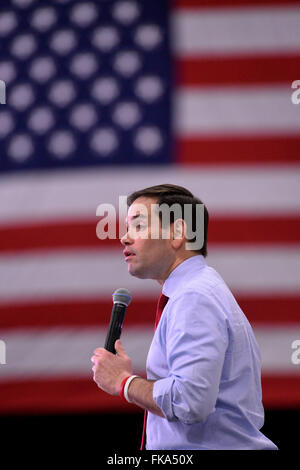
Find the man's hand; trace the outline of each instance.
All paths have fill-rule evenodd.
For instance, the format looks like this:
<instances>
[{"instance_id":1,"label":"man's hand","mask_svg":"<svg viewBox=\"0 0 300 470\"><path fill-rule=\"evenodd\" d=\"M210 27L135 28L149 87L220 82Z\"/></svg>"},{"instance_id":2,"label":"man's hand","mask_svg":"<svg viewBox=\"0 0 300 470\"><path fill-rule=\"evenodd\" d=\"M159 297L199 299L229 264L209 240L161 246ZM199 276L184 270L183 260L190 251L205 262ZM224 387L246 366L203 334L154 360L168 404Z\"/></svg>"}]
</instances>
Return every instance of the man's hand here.
<instances>
[{"instance_id":1,"label":"man's hand","mask_svg":"<svg viewBox=\"0 0 300 470\"><path fill-rule=\"evenodd\" d=\"M120 340L115 341L116 355L102 348L98 348L94 350L94 356L92 356L91 361L95 364L92 368L94 375L93 379L97 384L99 388L112 395L119 395L120 385L125 378L133 374L132 369L132 365L130 357L127 354Z\"/></svg>"}]
</instances>

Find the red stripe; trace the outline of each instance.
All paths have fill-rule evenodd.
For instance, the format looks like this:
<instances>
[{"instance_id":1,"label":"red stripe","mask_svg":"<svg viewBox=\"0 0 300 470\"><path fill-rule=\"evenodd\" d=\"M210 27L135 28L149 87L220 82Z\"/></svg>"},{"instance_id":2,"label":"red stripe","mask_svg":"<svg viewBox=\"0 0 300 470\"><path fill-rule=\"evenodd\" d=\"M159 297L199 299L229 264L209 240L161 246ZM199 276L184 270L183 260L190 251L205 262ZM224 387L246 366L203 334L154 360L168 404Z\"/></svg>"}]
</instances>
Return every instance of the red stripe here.
<instances>
[{"instance_id":1,"label":"red stripe","mask_svg":"<svg viewBox=\"0 0 300 470\"><path fill-rule=\"evenodd\" d=\"M244 7L260 6L262 7L267 6L265 7L280 6L285 7L300 4L300 0L220 0L216 1L208 0L172 0L171 4L173 8L187 10L185 9L204 8L210 8L217 9L221 7L237 7L235 8Z\"/></svg>"},{"instance_id":2,"label":"red stripe","mask_svg":"<svg viewBox=\"0 0 300 470\"><path fill-rule=\"evenodd\" d=\"M278 137L274 136L255 137L243 136L238 137L234 136L209 136L205 137L191 136L178 138L175 146L177 153L178 162L185 165L195 165L204 164L208 165L225 164L237 164L241 165L246 164L258 164L296 163L300 162L300 136L280 136Z\"/></svg>"},{"instance_id":3,"label":"red stripe","mask_svg":"<svg viewBox=\"0 0 300 470\"><path fill-rule=\"evenodd\" d=\"M80 300L66 299L59 301L55 299L46 301L41 303L29 303L5 305L0 305L0 326L2 329L32 327L40 328L49 327L75 326L79 327L94 326L100 326L107 327L109 322L110 313L112 309L112 299L108 295L106 299ZM124 328L129 325L134 326L144 325L148 323L154 325L157 298L146 296L142 299L135 298L128 308L124 324Z\"/></svg>"},{"instance_id":4,"label":"red stripe","mask_svg":"<svg viewBox=\"0 0 300 470\"><path fill-rule=\"evenodd\" d=\"M300 326L300 295L298 294L291 295L253 296L254 297L244 295L236 296L238 302L241 308L247 317L252 326L258 326L261 324L268 324L270 325L281 324L285 326L294 325Z\"/></svg>"},{"instance_id":5,"label":"red stripe","mask_svg":"<svg viewBox=\"0 0 300 470\"><path fill-rule=\"evenodd\" d=\"M233 56L235 57L207 58L191 57L184 59L177 59L175 65L176 77L177 85L188 87L192 87L206 85L218 85L222 86L235 84L262 84L287 83L289 89L291 84L299 74L300 66L300 54L286 55L245 57Z\"/></svg>"},{"instance_id":6,"label":"red stripe","mask_svg":"<svg viewBox=\"0 0 300 470\"><path fill-rule=\"evenodd\" d=\"M56 223L48 222L44 224L40 223L24 225L16 225L0 229L0 253L10 253L29 250L46 250L92 248L106 249L110 248L118 250L122 257L122 246L119 239L111 239L101 240L97 238L96 233L97 221L93 219L85 222L75 221ZM242 214L237 215L211 216L209 228L209 244L224 243L228 244L259 243L265 244L280 243L300 243L300 216L291 214L276 216L260 215L246 216Z\"/></svg>"},{"instance_id":7,"label":"red stripe","mask_svg":"<svg viewBox=\"0 0 300 470\"><path fill-rule=\"evenodd\" d=\"M0 252L13 251L23 251L31 249L55 249L60 248L67 249L71 249L83 247L102 247L102 242L96 237L96 226L99 219L91 219L87 221L50 222L44 223L27 223L25 226L16 224L12 226L5 227L0 229ZM109 240L105 245L109 244Z\"/></svg>"},{"instance_id":8,"label":"red stripe","mask_svg":"<svg viewBox=\"0 0 300 470\"><path fill-rule=\"evenodd\" d=\"M40 328L57 327L85 327L100 326L107 328L112 307L112 300L107 295L107 299L100 298L91 300L80 300L66 299L59 301L55 299L42 302L0 305L0 329ZM236 295L237 301L250 322L256 326L268 324L273 325L278 324L300 326L300 294L290 295L273 295L268 296L258 295L254 296ZM154 323L157 299L155 295L141 298L134 298L128 309L124 324L124 328L135 326L148 326L152 327Z\"/></svg>"},{"instance_id":9,"label":"red stripe","mask_svg":"<svg viewBox=\"0 0 300 470\"><path fill-rule=\"evenodd\" d=\"M208 243L233 244L266 244L270 245L273 243L299 243L300 239L300 217L293 215L272 216L260 215L249 217L244 217L237 215L232 216L219 216L211 220L209 227Z\"/></svg>"},{"instance_id":10,"label":"red stripe","mask_svg":"<svg viewBox=\"0 0 300 470\"><path fill-rule=\"evenodd\" d=\"M20 381L4 383L1 383L0 394L0 414L4 415L9 414L28 413L32 414L47 413L69 413L85 411L95 411L112 412L116 411L125 412L134 412L138 411L137 406L123 403L119 397L111 396L99 389L91 377L90 379L75 378L65 379L54 378L54 379Z\"/></svg>"},{"instance_id":11,"label":"red stripe","mask_svg":"<svg viewBox=\"0 0 300 470\"><path fill-rule=\"evenodd\" d=\"M0 414L4 415L24 413L32 414L49 413L100 412L135 412L141 409L133 405L123 403L119 397L113 397L101 391L93 381L92 377L89 379L82 379L74 377L69 379L53 379L39 380L17 381L1 383L0 394ZM300 375L271 375L273 376L262 376L263 402L265 407L274 408L278 407L289 408L300 406Z\"/></svg>"},{"instance_id":12,"label":"red stripe","mask_svg":"<svg viewBox=\"0 0 300 470\"><path fill-rule=\"evenodd\" d=\"M263 375L262 378L263 402L266 407L273 408L295 408L300 406L300 374L296 375L273 375Z\"/></svg>"}]
</instances>

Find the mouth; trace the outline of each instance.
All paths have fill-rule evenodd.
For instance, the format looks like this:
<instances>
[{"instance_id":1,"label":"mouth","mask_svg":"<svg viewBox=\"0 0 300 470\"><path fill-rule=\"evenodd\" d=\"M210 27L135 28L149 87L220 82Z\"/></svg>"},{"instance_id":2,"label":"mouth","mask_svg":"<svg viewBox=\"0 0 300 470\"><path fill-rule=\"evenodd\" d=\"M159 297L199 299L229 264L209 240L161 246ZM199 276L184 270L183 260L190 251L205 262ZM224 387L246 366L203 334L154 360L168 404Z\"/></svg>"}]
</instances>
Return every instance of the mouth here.
<instances>
[{"instance_id":1,"label":"mouth","mask_svg":"<svg viewBox=\"0 0 300 470\"><path fill-rule=\"evenodd\" d=\"M134 255L135 257L135 254L131 252L126 251L124 252L125 260L126 262L130 260Z\"/></svg>"}]
</instances>

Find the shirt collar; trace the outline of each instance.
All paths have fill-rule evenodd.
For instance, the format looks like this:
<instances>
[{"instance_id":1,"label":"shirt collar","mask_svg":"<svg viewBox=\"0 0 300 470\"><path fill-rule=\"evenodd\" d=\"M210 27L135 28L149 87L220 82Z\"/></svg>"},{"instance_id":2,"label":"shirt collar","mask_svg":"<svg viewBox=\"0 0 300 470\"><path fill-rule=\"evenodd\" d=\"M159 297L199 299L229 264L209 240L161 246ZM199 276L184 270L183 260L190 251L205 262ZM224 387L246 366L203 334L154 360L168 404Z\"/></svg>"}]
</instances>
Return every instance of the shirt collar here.
<instances>
[{"instance_id":1,"label":"shirt collar","mask_svg":"<svg viewBox=\"0 0 300 470\"><path fill-rule=\"evenodd\" d=\"M173 293L178 292L178 284L185 278L191 276L192 271L197 271L206 265L205 259L204 259L203 255L196 255L187 259L182 262L170 273L168 277L165 281L163 285L162 292L165 296L171 297Z\"/></svg>"}]
</instances>

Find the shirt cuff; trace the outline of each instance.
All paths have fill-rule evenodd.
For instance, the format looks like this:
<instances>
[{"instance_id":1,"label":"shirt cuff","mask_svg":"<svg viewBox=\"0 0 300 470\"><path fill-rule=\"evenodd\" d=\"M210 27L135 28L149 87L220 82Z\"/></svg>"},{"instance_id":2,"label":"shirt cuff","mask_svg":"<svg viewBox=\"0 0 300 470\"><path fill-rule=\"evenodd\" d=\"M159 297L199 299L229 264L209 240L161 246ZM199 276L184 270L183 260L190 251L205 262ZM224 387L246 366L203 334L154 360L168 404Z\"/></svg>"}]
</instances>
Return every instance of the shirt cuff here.
<instances>
[{"instance_id":1,"label":"shirt cuff","mask_svg":"<svg viewBox=\"0 0 300 470\"><path fill-rule=\"evenodd\" d=\"M157 380L154 384L153 389L153 398L155 402L159 407L162 411L168 421L173 421L178 419L174 414L172 404L172 388L174 381L175 381L173 377L168 377L166 378Z\"/></svg>"}]
</instances>

